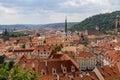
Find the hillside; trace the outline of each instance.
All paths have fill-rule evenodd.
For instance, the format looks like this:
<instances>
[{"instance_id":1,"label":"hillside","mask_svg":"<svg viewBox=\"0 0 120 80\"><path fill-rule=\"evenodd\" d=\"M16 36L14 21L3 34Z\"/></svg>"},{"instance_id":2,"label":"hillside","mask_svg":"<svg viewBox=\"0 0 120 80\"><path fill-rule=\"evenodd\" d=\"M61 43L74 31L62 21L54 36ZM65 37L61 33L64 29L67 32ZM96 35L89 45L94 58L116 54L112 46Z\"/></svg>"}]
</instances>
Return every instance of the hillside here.
<instances>
[{"instance_id":1,"label":"hillside","mask_svg":"<svg viewBox=\"0 0 120 80\"><path fill-rule=\"evenodd\" d=\"M79 31L87 29L95 29L96 26L99 26L100 30L105 30L103 31L108 30L113 30L115 27L115 20L117 15L120 15L120 11L114 11L116 12L101 14L97 15L87 18L81 22L75 25L70 28L71 31L77 31L75 30Z\"/></svg>"}]
</instances>

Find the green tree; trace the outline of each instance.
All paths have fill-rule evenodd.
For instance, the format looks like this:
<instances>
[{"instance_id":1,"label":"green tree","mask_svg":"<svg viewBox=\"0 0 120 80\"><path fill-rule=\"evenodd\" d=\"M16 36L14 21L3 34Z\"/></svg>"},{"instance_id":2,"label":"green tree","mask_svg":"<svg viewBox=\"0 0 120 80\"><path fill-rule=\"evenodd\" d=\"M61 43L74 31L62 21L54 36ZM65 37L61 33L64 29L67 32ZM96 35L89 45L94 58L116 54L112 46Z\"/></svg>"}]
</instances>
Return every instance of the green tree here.
<instances>
[{"instance_id":1,"label":"green tree","mask_svg":"<svg viewBox=\"0 0 120 80\"><path fill-rule=\"evenodd\" d=\"M60 51L61 51L61 49L62 47L58 45L56 45L56 46L52 52L52 53L56 53Z\"/></svg>"},{"instance_id":2,"label":"green tree","mask_svg":"<svg viewBox=\"0 0 120 80\"><path fill-rule=\"evenodd\" d=\"M9 70L8 72L9 69L8 64L4 63L5 64L1 64L0 67L0 80L8 80Z\"/></svg>"},{"instance_id":3,"label":"green tree","mask_svg":"<svg viewBox=\"0 0 120 80\"><path fill-rule=\"evenodd\" d=\"M114 30L115 26L115 20L117 15L120 15L120 11L114 11L116 12L101 14L95 15L91 17L89 17L79 23L75 25L70 28L71 31L80 31L88 29L95 29L97 25L99 27L101 31L112 30Z\"/></svg>"},{"instance_id":4,"label":"green tree","mask_svg":"<svg viewBox=\"0 0 120 80\"><path fill-rule=\"evenodd\" d=\"M11 63L5 63L0 65L0 80L38 80L38 77L35 72L31 70L27 70L23 69L24 70L19 70L19 66L15 64L13 65L12 61Z\"/></svg>"}]
</instances>

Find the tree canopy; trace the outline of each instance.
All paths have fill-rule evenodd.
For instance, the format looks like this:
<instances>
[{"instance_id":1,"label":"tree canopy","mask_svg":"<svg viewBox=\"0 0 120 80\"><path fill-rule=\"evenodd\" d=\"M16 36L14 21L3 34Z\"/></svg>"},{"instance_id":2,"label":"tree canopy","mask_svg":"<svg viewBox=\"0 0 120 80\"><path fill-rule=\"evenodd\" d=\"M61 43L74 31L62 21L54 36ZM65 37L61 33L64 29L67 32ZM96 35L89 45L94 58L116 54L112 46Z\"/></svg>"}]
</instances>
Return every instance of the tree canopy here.
<instances>
[{"instance_id":1,"label":"tree canopy","mask_svg":"<svg viewBox=\"0 0 120 80\"><path fill-rule=\"evenodd\" d=\"M0 80L38 80L38 78L35 72L31 71L32 70L28 70L22 69L24 70L19 70L19 69L18 65L15 64L11 62L9 63L0 64Z\"/></svg>"},{"instance_id":2,"label":"tree canopy","mask_svg":"<svg viewBox=\"0 0 120 80\"><path fill-rule=\"evenodd\" d=\"M97 25L100 29L100 30L104 31L109 30L113 30L115 27L115 20L118 14L119 15L120 15L120 11L114 11L116 12L101 14L97 15L87 18L81 22L77 24L70 28L71 31L79 31L89 29L95 29Z\"/></svg>"}]
</instances>

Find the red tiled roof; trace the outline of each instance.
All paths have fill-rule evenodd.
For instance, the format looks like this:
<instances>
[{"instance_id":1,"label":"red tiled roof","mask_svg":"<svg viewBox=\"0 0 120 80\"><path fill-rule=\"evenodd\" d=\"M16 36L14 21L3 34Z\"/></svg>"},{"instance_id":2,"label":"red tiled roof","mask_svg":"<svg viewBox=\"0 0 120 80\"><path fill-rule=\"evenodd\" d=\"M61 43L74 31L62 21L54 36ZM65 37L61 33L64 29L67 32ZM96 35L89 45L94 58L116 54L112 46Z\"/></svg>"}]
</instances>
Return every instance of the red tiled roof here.
<instances>
[{"instance_id":1,"label":"red tiled roof","mask_svg":"<svg viewBox=\"0 0 120 80\"><path fill-rule=\"evenodd\" d=\"M119 78L120 78L120 73L117 66L113 66L109 67L108 65L103 67L98 67L99 72L100 72L105 79L106 80L113 80Z\"/></svg>"},{"instance_id":2,"label":"red tiled roof","mask_svg":"<svg viewBox=\"0 0 120 80\"><path fill-rule=\"evenodd\" d=\"M67 73L70 73L71 71L71 66L74 66L75 67L75 71L79 71L79 69L70 61L72 60L60 60L56 59L58 60L52 59L44 60L37 58L24 58L27 56L22 56L18 62L20 66L21 70L22 69L22 65L24 62L25 61L26 61L26 65L25 63L26 67L25 65L26 69L31 69L32 67L32 63L34 63L36 72L38 73L42 70L45 70L46 74L51 74L53 68L55 68L57 73L59 74L63 73L61 68L61 64L62 66L67 68Z\"/></svg>"},{"instance_id":3,"label":"red tiled roof","mask_svg":"<svg viewBox=\"0 0 120 80\"><path fill-rule=\"evenodd\" d=\"M80 52L77 56L77 58L94 58L95 60L95 58L94 54L93 54L89 52Z\"/></svg>"}]
</instances>

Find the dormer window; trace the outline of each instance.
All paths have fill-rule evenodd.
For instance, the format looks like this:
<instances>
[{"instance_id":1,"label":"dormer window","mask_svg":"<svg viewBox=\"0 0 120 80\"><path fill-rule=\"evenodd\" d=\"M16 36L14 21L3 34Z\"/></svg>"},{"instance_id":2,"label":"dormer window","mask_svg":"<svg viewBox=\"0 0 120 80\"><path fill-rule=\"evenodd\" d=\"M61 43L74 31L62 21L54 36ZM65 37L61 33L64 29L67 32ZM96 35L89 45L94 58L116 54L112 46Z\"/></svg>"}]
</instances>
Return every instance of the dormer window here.
<instances>
[{"instance_id":1,"label":"dormer window","mask_svg":"<svg viewBox=\"0 0 120 80\"><path fill-rule=\"evenodd\" d=\"M66 67L63 68L63 73L66 73L67 71Z\"/></svg>"},{"instance_id":2,"label":"dormer window","mask_svg":"<svg viewBox=\"0 0 120 80\"><path fill-rule=\"evenodd\" d=\"M46 75L46 72L42 69L40 72L42 75Z\"/></svg>"},{"instance_id":3,"label":"dormer window","mask_svg":"<svg viewBox=\"0 0 120 80\"><path fill-rule=\"evenodd\" d=\"M71 66L71 72L75 72L75 67L73 66Z\"/></svg>"},{"instance_id":4,"label":"dormer window","mask_svg":"<svg viewBox=\"0 0 120 80\"><path fill-rule=\"evenodd\" d=\"M54 68L53 67L52 72L53 75L56 74L56 69Z\"/></svg>"}]
</instances>

